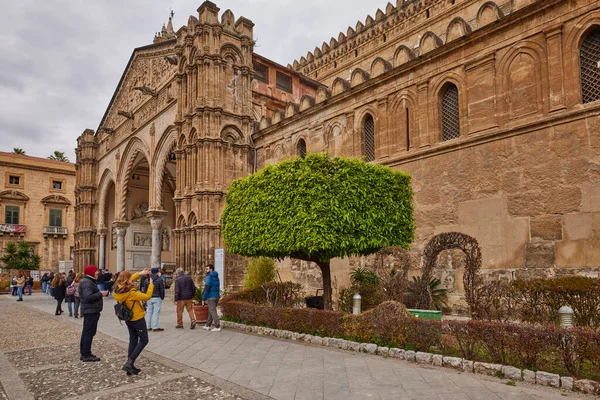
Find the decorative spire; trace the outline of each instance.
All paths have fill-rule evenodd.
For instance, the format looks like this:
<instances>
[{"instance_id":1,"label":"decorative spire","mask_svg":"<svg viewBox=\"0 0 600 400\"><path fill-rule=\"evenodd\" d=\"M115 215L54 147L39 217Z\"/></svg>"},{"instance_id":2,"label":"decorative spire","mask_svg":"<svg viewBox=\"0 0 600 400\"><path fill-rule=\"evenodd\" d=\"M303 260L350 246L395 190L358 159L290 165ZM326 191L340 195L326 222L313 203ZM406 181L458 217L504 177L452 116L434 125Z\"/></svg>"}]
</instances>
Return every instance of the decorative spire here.
<instances>
[{"instance_id":1,"label":"decorative spire","mask_svg":"<svg viewBox=\"0 0 600 400\"><path fill-rule=\"evenodd\" d=\"M170 13L170 15L167 26L167 34L172 35L176 34L175 33L173 27L172 20L174 16L174 12L171 8Z\"/></svg>"}]
</instances>

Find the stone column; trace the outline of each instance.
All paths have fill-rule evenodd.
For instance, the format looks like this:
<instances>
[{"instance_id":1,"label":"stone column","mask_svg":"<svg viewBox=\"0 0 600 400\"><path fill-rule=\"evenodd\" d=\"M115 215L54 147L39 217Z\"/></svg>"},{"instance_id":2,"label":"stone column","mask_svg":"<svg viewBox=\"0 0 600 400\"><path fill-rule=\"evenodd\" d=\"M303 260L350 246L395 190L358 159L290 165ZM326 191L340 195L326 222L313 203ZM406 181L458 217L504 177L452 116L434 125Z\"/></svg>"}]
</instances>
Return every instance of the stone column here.
<instances>
[{"instance_id":1,"label":"stone column","mask_svg":"<svg viewBox=\"0 0 600 400\"><path fill-rule=\"evenodd\" d=\"M98 266L101 270L105 269L105 246L107 229L103 227L102 226L99 230L99 257Z\"/></svg>"},{"instance_id":2,"label":"stone column","mask_svg":"<svg viewBox=\"0 0 600 400\"><path fill-rule=\"evenodd\" d=\"M127 229L129 223L121 222L119 223L115 223L115 232L117 236L117 265L116 272L122 272L125 268L125 236Z\"/></svg>"},{"instance_id":3,"label":"stone column","mask_svg":"<svg viewBox=\"0 0 600 400\"><path fill-rule=\"evenodd\" d=\"M167 212L163 210L151 210L146 213L146 216L149 217L152 230L152 243L151 264L151 268L160 268L161 264L162 239L161 235L161 231L163 219Z\"/></svg>"}]
</instances>

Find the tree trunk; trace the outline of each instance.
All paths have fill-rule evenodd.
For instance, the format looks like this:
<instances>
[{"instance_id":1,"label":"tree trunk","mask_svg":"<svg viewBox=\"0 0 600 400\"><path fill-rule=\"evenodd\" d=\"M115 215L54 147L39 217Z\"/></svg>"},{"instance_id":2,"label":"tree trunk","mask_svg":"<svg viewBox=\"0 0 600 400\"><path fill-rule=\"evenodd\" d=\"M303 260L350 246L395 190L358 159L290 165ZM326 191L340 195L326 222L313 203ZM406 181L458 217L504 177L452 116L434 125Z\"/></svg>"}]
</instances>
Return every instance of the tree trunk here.
<instances>
[{"instance_id":1,"label":"tree trunk","mask_svg":"<svg viewBox=\"0 0 600 400\"><path fill-rule=\"evenodd\" d=\"M324 309L328 310L332 310L332 294L331 281L330 262L319 261L315 263L317 263L320 268L322 272L323 289Z\"/></svg>"}]
</instances>

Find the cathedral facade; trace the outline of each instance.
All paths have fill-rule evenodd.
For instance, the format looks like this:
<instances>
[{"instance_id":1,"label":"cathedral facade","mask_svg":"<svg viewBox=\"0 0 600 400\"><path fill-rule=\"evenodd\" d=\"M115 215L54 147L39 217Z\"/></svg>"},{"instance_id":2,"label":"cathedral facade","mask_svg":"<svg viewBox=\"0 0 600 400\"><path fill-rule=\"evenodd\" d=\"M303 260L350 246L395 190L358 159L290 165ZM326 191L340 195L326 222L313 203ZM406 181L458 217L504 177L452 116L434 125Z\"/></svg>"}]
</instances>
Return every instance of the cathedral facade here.
<instances>
[{"instance_id":1,"label":"cathedral facade","mask_svg":"<svg viewBox=\"0 0 600 400\"><path fill-rule=\"evenodd\" d=\"M78 270L90 262L117 271L170 262L199 274L204 264L214 261L214 249L223 247L219 221L230 182L283 159L317 151L336 156L357 157L412 174L417 229L413 260L434 235L451 230L477 239L483 255L483 274L493 280L578 273L598 277L600 256L600 3L594 0L398 0L285 67L254 53L253 22L205 1L177 32L170 21L148 46L135 49L97 131L86 130L78 139L76 200L75 265ZM304 283L309 288L320 287L318 267L287 259L280 264L280 277ZM451 252L440 260L438 275L450 290L460 294L461 257ZM235 289L243 277L243 260L225 254L225 285ZM356 258L332 261L332 275L339 288L348 285L348 271L365 260Z\"/></svg>"}]
</instances>

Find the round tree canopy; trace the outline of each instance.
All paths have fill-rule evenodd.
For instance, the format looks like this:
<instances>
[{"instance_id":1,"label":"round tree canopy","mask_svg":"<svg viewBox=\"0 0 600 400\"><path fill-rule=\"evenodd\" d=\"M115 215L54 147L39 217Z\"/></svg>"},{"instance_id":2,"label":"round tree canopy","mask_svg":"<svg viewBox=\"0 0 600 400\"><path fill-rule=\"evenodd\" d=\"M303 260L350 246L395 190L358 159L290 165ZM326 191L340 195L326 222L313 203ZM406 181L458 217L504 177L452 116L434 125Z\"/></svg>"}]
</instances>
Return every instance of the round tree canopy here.
<instances>
[{"instance_id":1,"label":"round tree canopy","mask_svg":"<svg viewBox=\"0 0 600 400\"><path fill-rule=\"evenodd\" d=\"M303 158L297 158L272 166L268 166L256 173L233 183L226 197L226 205L222 215L222 232L228 251L245 256L264 256L276 258L290 257L318 262L328 262L331 258L371 254L384 247L393 246L409 247L414 235L414 223L410 177L407 173L393 171L386 167L370 164L358 159L331 158L324 154L313 154Z\"/></svg>"}]
</instances>

